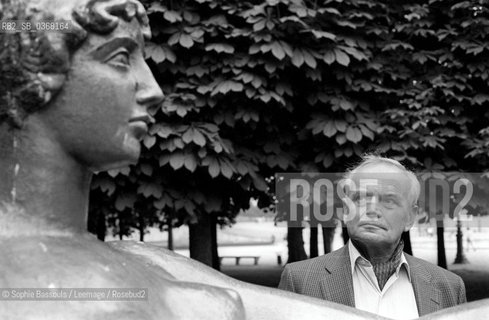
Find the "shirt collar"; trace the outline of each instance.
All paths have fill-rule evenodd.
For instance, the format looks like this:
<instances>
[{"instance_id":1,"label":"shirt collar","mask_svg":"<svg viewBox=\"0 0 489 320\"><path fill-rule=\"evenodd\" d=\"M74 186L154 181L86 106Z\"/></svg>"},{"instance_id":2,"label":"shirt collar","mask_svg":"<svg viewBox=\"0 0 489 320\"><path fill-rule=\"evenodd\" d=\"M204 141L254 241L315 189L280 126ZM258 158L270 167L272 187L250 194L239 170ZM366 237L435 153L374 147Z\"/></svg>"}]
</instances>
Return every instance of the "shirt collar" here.
<instances>
[{"instance_id":1,"label":"shirt collar","mask_svg":"<svg viewBox=\"0 0 489 320\"><path fill-rule=\"evenodd\" d=\"M348 246L350 261L350 267L352 275L353 275L356 266L368 267L372 267L371 263L360 254L356 247L352 243L350 239L348 242ZM405 270L411 283L411 279L410 268L403 252L401 255L401 261L399 265L396 269L396 276L398 276L401 269Z\"/></svg>"}]
</instances>

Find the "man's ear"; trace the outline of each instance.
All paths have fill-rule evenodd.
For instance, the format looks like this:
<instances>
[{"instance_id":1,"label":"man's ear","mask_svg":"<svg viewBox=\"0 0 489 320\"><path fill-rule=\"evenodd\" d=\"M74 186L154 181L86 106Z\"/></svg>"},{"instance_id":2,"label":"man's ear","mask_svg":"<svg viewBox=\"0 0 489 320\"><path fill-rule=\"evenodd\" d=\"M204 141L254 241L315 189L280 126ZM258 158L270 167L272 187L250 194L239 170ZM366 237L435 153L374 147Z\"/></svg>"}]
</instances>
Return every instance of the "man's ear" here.
<instances>
[{"instance_id":1,"label":"man's ear","mask_svg":"<svg viewBox=\"0 0 489 320\"><path fill-rule=\"evenodd\" d=\"M404 230L405 232L409 231L413 226L416 219L416 217L419 211L419 207L417 205L413 205L408 211L407 221Z\"/></svg>"}]
</instances>

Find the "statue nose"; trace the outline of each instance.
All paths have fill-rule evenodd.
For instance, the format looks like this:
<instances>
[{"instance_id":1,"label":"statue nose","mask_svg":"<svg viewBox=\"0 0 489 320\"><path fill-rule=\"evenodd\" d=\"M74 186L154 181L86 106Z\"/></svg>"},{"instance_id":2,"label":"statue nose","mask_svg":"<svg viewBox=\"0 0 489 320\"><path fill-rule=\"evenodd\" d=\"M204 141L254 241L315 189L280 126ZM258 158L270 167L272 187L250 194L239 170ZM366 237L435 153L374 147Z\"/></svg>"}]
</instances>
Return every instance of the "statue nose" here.
<instances>
[{"instance_id":1,"label":"statue nose","mask_svg":"<svg viewBox=\"0 0 489 320\"><path fill-rule=\"evenodd\" d=\"M162 102L164 95L161 89L154 79L151 74L151 80L142 88L140 88L137 94L137 101L138 103L147 107L154 106Z\"/></svg>"},{"instance_id":2,"label":"statue nose","mask_svg":"<svg viewBox=\"0 0 489 320\"><path fill-rule=\"evenodd\" d=\"M136 76L137 77L136 86L137 93L136 94L136 99L138 103L147 107L155 106L163 101L164 95L159 85L150 70L146 62L142 61L139 69Z\"/></svg>"}]
</instances>

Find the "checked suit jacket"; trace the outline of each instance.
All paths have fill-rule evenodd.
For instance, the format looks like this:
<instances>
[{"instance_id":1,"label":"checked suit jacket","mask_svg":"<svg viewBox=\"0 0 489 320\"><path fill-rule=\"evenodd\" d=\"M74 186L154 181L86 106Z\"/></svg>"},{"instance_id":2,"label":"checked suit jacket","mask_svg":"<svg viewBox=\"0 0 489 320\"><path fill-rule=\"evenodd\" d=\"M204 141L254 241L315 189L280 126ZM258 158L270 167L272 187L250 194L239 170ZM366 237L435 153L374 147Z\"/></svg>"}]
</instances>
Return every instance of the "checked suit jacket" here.
<instances>
[{"instance_id":1,"label":"checked suit jacket","mask_svg":"<svg viewBox=\"0 0 489 320\"><path fill-rule=\"evenodd\" d=\"M344 246L338 250L316 258L287 264L281 276L279 288L285 290L338 303L355 308L353 285L348 246ZM466 302L465 286L461 278L453 273L425 261L404 253L410 268L411 278L419 315L421 316Z\"/></svg>"}]
</instances>

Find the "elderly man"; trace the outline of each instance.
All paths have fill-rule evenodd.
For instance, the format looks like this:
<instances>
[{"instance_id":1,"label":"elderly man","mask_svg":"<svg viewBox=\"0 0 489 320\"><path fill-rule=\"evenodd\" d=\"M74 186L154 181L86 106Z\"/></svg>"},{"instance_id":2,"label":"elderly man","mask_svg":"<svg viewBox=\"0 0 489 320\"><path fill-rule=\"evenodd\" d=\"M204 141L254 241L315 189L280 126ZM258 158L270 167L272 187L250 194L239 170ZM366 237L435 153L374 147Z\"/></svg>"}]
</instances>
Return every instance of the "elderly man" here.
<instances>
[{"instance_id":1,"label":"elderly man","mask_svg":"<svg viewBox=\"0 0 489 320\"><path fill-rule=\"evenodd\" d=\"M344 218L350 237L349 243L337 251L312 259L288 264L282 274L279 288L286 290L343 304L394 319L412 319L445 308L466 302L464 283L460 277L446 270L404 253L401 235L412 227L417 210L416 204L420 193L420 185L415 175L395 160L376 156L366 156L360 164L347 174L345 186L346 194L344 201L345 214Z\"/></svg>"}]
</instances>

